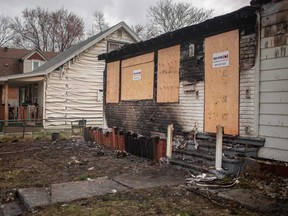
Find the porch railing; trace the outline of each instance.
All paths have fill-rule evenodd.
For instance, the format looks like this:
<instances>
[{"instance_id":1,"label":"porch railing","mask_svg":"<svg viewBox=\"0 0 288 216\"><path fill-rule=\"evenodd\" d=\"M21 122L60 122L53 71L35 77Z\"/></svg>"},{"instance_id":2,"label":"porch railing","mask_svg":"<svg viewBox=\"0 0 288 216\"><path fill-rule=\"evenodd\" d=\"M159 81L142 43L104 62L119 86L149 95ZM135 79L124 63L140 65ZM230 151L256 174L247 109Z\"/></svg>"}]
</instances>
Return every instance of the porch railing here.
<instances>
[{"instance_id":1,"label":"porch railing","mask_svg":"<svg viewBox=\"0 0 288 216\"><path fill-rule=\"evenodd\" d=\"M18 123L24 123L32 126L38 124L42 124L43 114L43 107L36 106L32 105L33 106L27 105L29 106L17 106L13 107L9 106L9 124ZM0 109L0 120L4 120L5 118L5 106L1 106Z\"/></svg>"}]
</instances>

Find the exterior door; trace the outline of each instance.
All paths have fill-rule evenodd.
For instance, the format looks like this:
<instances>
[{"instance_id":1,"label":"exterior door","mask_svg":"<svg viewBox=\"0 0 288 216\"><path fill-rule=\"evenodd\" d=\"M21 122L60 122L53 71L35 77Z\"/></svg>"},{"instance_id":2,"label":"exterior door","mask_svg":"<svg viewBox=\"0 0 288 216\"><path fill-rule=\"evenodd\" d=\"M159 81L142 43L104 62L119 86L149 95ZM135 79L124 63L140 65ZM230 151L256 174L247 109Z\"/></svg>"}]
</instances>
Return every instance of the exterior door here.
<instances>
[{"instance_id":1,"label":"exterior door","mask_svg":"<svg viewBox=\"0 0 288 216\"><path fill-rule=\"evenodd\" d=\"M229 32L228 32L205 38L205 104L204 131L210 133L216 133L216 126L220 125L224 127L224 133L231 135L238 135L239 129L239 30L234 30Z\"/></svg>"}]
</instances>

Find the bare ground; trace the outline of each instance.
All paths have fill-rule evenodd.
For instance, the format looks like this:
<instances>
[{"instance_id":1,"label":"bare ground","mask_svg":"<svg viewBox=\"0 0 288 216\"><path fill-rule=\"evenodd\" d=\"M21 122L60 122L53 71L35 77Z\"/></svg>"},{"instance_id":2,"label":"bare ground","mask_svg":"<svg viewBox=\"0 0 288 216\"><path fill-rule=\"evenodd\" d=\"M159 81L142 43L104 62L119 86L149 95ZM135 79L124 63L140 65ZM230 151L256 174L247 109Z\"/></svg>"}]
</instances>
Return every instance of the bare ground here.
<instances>
[{"instance_id":1,"label":"bare ground","mask_svg":"<svg viewBox=\"0 0 288 216\"><path fill-rule=\"evenodd\" d=\"M16 196L16 188L37 187L51 186L51 184L78 180L83 180L105 176L112 177L125 173L129 173L138 172L144 170L155 170L159 169L159 165L152 161L130 155L126 156L116 155L115 152L95 143L85 142L79 136L68 140L63 140L53 143L49 140L6 142L0 143L0 204L9 202L14 200ZM259 213L253 212L230 205L220 206L205 198L186 190L184 186L174 187L162 187L151 189L133 190L126 192L105 195L86 200L81 200L71 203L62 205L58 204L47 207L30 214L37 215L148 215L180 215L178 216L199 215L262 215Z\"/></svg>"}]
</instances>

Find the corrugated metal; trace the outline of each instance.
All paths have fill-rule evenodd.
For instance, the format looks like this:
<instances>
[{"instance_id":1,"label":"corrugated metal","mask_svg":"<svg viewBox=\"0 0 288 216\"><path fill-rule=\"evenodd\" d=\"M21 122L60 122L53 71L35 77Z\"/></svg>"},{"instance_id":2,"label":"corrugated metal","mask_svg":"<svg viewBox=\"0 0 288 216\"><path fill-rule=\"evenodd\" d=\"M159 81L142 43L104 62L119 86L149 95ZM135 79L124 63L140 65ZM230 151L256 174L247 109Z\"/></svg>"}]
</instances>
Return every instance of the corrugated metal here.
<instances>
[{"instance_id":1,"label":"corrugated metal","mask_svg":"<svg viewBox=\"0 0 288 216\"><path fill-rule=\"evenodd\" d=\"M287 33L288 1L284 1L265 7L262 13L261 38L260 87L260 100L259 123L259 135L266 138L265 147L260 150L259 155L261 157L285 161L288 161L288 46Z\"/></svg>"},{"instance_id":2,"label":"corrugated metal","mask_svg":"<svg viewBox=\"0 0 288 216\"><path fill-rule=\"evenodd\" d=\"M47 120L46 124L47 128L56 126L71 127L71 121L75 121L83 118L88 120L86 124L101 127L102 125L103 107L101 101L97 101L97 96L98 90L102 90L103 82L103 71L106 63L98 61L97 56L107 50L106 41L103 40L102 42L95 45L81 54L79 58L72 63L62 72L58 71L54 71L47 76L46 97L46 116Z\"/></svg>"}]
</instances>

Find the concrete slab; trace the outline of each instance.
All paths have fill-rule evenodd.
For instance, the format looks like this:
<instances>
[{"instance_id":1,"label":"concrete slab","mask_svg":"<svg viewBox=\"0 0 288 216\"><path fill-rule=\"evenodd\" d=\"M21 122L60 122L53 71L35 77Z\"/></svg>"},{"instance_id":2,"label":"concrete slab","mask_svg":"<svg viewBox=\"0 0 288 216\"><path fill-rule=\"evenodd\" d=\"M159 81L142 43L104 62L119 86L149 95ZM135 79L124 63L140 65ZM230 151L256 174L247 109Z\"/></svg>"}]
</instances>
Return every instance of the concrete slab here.
<instances>
[{"instance_id":1,"label":"concrete slab","mask_svg":"<svg viewBox=\"0 0 288 216\"><path fill-rule=\"evenodd\" d=\"M38 207L46 206L50 204L51 203L50 200L49 189L47 188L21 188L23 189L18 189L18 194L20 199L27 208L31 211Z\"/></svg>"},{"instance_id":2,"label":"concrete slab","mask_svg":"<svg viewBox=\"0 0 288 216\"><path fill-rule=\"evenodd\" d=\"M52 203L59 203L68 202L76 200L85 198L89 198L98 195L104 195L108 193L113 193L121 191L127 190L127 188L107 178L100 178L94 179L90 181L81 181L62 183L57 184L53 184L51 190L51 199Z\"/></svg>"},{"instance_id":3,"label":"concrete slab","mask_svg":"<svg viewBox=\"0 0 288 216\"><path fill-rule=\"evenodd\" d=\"M162 186L168 186L184 184L186 183L186 179L184 173L182 171L169 168L162 168L159 170L152 170L135 173L132 174L126 173L122 175L118 176L117 176L113 179L118 182L131 188L137 189L150 188Z\"/></svg>"},{"instance_id":4,"label":"concrete slab","mask_svg":"<svg viewBox=\"0 0 288 216\"><path fill-rule=\"evenodd\" d=\"M218 197L228 200L237 202L244 207L255 210L265 212L270 212L274 211L274 206L276 205L276 201L265 196L264 195L248 189L230 189L228 190L222 191L217 194Z\"/></svg>"},{"instance_id":5,"label":"concrete slab","mask_svg":"<svg viewBox=\"0 0 288 216\"><path fill-rule=\"evenodd\" d=\"M24 211L23 210L19 203L17 202L11 202L13 203L9 203L1 205L0 214L2 216L17 216L22 215Z\"/></svg>"}]
</instances>

